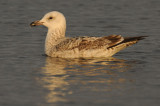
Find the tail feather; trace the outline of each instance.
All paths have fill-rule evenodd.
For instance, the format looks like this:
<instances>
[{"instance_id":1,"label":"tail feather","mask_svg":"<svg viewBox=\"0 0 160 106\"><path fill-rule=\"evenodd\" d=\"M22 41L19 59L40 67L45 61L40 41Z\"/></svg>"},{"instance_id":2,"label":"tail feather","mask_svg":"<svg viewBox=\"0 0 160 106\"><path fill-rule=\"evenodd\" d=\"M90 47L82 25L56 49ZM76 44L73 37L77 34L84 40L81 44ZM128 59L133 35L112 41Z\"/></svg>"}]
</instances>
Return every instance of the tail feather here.
<instances>
[{"instance_id":1,"label":"tail feather","mask_svg":"<svg viewBox=\"0 0 160 106\"><path fill-rule=\"evenodd\" d=\"M137 37L125 37L123 41L120 43L124 43L132 41L137 41L145 39L145 37L148 37L146 36L139 36Z\"/></svg>"},{"instance_id":2,"label":"tail feather","mask_svg":"<svg viewBox=\"0 0 160 106\"><path fill-rule=\"evenodd\" d=\"M139 36L137 37L124 37L124 40L121 42L115 45L108 47L108 49L111 48L115 47L122 44L126 44L126 47L136 43L140 40L146 39L144 38L148 36Z\"/></svg>"},{"instance_id":3,"label":"tail feather","mask_svg":"<svg viewBox=\"0 0 160 106\"><path fill-rule=\"evenodd\" d=\"M125 39L121 42L115 45L111 46L107 48L110 54L109 55L111 56L120 51L127 47L132 45L136 43L140 40L144 39L144 38L148 36L140 36L138 37L129 37L123 38Z\"/></svg>"}]
</instances>

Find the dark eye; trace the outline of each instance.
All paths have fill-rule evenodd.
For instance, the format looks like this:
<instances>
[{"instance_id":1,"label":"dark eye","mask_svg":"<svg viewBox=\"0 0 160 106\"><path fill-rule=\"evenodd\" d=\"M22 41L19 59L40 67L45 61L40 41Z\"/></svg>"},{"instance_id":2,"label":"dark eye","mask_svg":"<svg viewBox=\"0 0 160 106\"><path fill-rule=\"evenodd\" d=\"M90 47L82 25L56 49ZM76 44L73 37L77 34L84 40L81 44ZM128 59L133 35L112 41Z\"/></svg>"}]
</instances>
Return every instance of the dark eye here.
<instances>
[{"instance_id":1,"label":"dark eye","mask_svg":"<svg viewBox=\"0 0 160 106\"><path fill-rule=\"evenodd\" d=\"M53 17L49 17L49 19L53 19Z\"/></svg>"}]
</instances>

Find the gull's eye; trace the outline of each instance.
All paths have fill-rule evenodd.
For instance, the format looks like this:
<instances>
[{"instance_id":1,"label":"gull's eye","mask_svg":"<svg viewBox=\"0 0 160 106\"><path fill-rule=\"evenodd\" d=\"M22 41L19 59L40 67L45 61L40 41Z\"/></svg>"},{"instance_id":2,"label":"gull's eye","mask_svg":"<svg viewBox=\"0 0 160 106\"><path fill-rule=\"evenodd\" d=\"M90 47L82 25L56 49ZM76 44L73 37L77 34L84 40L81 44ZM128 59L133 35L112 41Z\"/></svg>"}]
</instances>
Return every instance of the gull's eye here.
<instances>
[{"instance_id":1,"label":"gull's eye","mask_svg":"<svg viewBox=\"0 0 160 106\"><path fill-rule=\"evenodd\" d=\"M50 20L54 18L52 17L47 18Z\"/></svg>"}]
</instances>

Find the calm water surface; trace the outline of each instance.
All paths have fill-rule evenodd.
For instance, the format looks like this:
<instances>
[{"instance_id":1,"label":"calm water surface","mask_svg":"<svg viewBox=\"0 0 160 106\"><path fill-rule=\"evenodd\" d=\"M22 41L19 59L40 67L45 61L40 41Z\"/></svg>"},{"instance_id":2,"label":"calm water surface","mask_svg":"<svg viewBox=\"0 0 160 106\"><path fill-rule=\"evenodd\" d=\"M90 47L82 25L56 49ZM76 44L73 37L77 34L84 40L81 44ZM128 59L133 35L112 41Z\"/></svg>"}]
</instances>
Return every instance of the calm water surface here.
<instances>
[{"instance_id":1,"label":"calm water surface","mask_svg":"<svg viewBox=\"0 0 160 106\"><path fill-rule=\"evenodd\" d=\"M160 0L141 0L137 1L133 0L81 0L77 1L73 0L14 0L0 0L0 11L1 15L0 20L0 66L0 106L159 106L160 102L160 71L159 67L160 63L160 17ZM43 27L32 28L28 26L31 22L39 19L46 13L55 10L62 12L66 16L67 22L67 30L66 35L71 37L74 36L103 36L113 34L120 34L124 36L136 36L145 35L149 36L148 38L131 47L124 50L118 53L113 57L109 58L98 58L76 59L69 59L53 58L42 56L44 47L45 36L47 29Z\"/></svg>"}]
</instances>

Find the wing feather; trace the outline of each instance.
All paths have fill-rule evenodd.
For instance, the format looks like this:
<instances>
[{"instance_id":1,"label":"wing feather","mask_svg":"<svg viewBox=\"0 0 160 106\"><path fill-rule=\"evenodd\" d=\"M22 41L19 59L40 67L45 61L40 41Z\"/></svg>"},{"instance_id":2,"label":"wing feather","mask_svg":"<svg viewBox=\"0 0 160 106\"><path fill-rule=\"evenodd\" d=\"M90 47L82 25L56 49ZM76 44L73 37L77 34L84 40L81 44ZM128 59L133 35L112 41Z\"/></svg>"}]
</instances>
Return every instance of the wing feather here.
<instances>
[{"instance_id":1,"label":"wing feather","mask_svg":"<svg viewBox=\"0 0 160 106\"><path fill-rule=\"evenodd\" d=\"M76 49L76 48L80 50L78 51L92 49L96 49L105 48L103 47L107 48L111 46L115 45L123 41L125 39L119 35L109 35L111 36L99 37L82 37L68 38L61 42L57 45L56 44L56 49L59 51L69 50Z\"/></svg>"}]
</instances>

